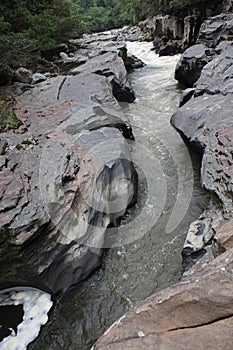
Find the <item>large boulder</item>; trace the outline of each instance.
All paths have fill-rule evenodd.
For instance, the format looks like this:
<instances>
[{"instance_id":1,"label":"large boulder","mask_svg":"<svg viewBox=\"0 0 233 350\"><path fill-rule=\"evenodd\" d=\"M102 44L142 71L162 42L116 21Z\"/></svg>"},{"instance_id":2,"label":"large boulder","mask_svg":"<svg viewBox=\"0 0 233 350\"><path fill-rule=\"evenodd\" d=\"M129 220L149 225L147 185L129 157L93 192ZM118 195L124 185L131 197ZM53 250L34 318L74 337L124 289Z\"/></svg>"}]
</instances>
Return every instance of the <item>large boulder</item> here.
<instances>
[{"instance_id":1,"label":"large boulder","mask_svg":"<svg viewBox=\"0 0 233 350\"><path fill-rule=\"evenodd\" d=\"M32 71L23 67L19 67L14 73L14 80L21 83L26 83L30 84L31 83L33 78L33 74Z\"/></svg>"},{"instance_id":2,"label":"large boulder","mask_svg":"<svg viewBox=\"0 0 233 350\"><path fill-rule=\"evenodd\" d=\"M231 249L197 271L191 276L186 277L183 281L176 284L150 297L132 309L112 326L97 342L91 350L119 350L123 349L136 350L152 350L156 349L165 350L188 350L202 349L217 350L233 349L233 299L232 295L233 281L233 251Z\"/></svg>"},{"instance_id":3,"label":"large boulder","mask_svg":"<svg viewBox=\"0 0 233 350\"><path fill-rule=\"evenodd\" d=\"M187 87L192 87L195 82L197 81L201 74L203 68L213 57L213 51L209 50L207 47L201 44L196 45L192 46L185 51L182 55L176 67L175 74L175 79Z\"/></svg>"},{"instance_id":4,"label":"large boulder","mask_svg":"<svg viewBox=\"0 0 233 350\"><path fill-rule=\"evenodd\" d=\"M107 53L94 57L89 60L83 65L72 70L71 73L75 75L83 72L87 74L93 73L94 74L98 74L107 78L112 87L114 97L120 102L133 102L135 98L134 93L127 78L127 72L123 61L121 57L119 57L118 53L112 52L107 52Z\"/></svg>"}]
</instances>

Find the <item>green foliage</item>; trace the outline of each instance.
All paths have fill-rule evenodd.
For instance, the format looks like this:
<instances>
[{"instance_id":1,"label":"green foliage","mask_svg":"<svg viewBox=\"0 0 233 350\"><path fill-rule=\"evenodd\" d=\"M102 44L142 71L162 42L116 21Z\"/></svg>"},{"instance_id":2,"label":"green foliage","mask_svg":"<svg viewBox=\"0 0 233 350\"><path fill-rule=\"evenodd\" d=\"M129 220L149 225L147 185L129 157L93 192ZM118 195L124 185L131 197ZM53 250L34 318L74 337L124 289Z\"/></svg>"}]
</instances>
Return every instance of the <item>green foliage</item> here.
<instances>
[{"instance_id":1,"label":"green foliage","mask_svg":"<svg viewBox=\"0 0 233 350\"><path fill-rule=\"evenodd\" d=\"M99 6L91 6L86 12L83 16L83 23L87 32L101 31L105 30L113 25L113 23L111 23L110 14L109 10L103 7Z\"/></svg>"},{"instance_id":2,"label":"green foliage","mask_svg":"<svg viewBox=\"0 0 233 350\"><path fill-rule=\"evenodd\" d=\"M184 15L190 9L212 7L222 2L224 0L181 0L10 0L0 0L0 68L7 64L12 68L22 65L29 67L36 64L41 54L54 48L57 44L65 41L72 37L77 37L84 32L89 32L100 31L127 25L132 25L148 17L161 13Z\"/></svg>"},{"instance_id":3,"label":"green foliage","mask_svg":"<svg viewBox=\"0 0 233 350\"><path fill-rule=\"evenodd\" d=\"M0 7L0 67L7 63L10 67L15 68L21 65L28 67L35 65L38 60L41 53L51 49L59 43L72 37L80 35L83 31L78 18L78 6L74 4L71 0L12 0L1 0Z\"/></svg>"},{"instance_id":4,"label":"green foliage","mask_svg":"<svg viewBox=\"0 0 233 350\"><path fill-rule=\"evenodd\" d=\"M188 10L193 9L201 9L212 8L216 6L217 5L222 3L222 0L210 0L212 1L206 0L159 0L159 7L161 11L162 12L170 14L177 15L184 13L184 14L188 12Z\"/></svg>"},{"instance_id":5,"label":"green foliage","mask_svg":"<svg viewBox=\"0 0 233 350\"><path fill-rule=\"evenodd\" d=\"M4 19L4 17L0 17L0 34L5 33L7 33L10 29L11 26L10 23L6 22Z\"/></svg>"},{"instance_id":6,"label":"green foliage","mask_svg":"<svg viewBox=\"0 0 233 350\"><path fill-rule=\"evenodd\" d=\"M112 10L112 15L114 19L115 17L116 24L118 27L124 25L135 24L139 21L146 18L147 15L149 15L147 4L147 2L143 2L140 0L121 0L119 1L114 1L114 6Z\"/></svg>"},{"instance_id":7,"label":"green foliage","mask_svg":"<svg viewBox=\"0 0 233 350\"><path fill-rule=\"evenodd\" d=\"M4 131L7 128L17 128L21 123L17 118L15 115L13 108L13 103L14 105L13 99L8 96L4 95L5 94L0 94L0 132Z\"/></svg>"},{"instance_id":8,"label":"green foliage","mask_svg":"<svg viewBox=\"0 0 233 350\"><path fill-rule=\"evenodd\" d=\"M20 66L30 66L33 62L35 60L39 58L38 53L38 45L37 41L31 39L27 34L23 33L12 33L8 34L4 34L0 36L0 61L1 65L6 64L10 65L12 68L16 68Z\"/></svg>"}]
</instances>

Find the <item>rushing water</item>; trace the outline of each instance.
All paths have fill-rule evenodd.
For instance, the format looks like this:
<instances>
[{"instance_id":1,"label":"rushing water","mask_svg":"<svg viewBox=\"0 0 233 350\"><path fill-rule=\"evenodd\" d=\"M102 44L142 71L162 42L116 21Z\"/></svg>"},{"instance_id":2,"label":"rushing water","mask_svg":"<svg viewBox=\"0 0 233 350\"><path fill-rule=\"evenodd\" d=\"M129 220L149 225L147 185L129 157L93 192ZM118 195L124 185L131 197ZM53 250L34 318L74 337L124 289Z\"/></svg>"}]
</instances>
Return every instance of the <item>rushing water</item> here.
<instances>
[{"instance_id":1,"label":"rushing water","mask_svg":"<svg viewBox=\"0 0 233 350\"><path fill-rule=\"evenodd\" d=\"M129 209L128 216L123 220L125 237L124 245L109 249L105 249L102 267L87 280L69 291L55 305L50 314L49 322L42 330L40 335L28 348L32 350L89 350L97 338L115 321L134 305L159 290L173 283L179 279L182 270L181 251L189 223L198 217L208 202L208 198L205 192L200 188L198 172L199 168L198 160L193 158L194 168L191 167L189 154L182 140L176 131L171 127L169 122L171 115L179 103L180 93L173 78L175 67L178 57L158 58L150 49L151 44L145 43L129 43L129 51L142 59L148 65L132 73L130 77L137 98L134 104L123 107L133 127L135 142L131 145L134 162L139 174L139 200L136 208Z\"/></svg>"}]
</instances>

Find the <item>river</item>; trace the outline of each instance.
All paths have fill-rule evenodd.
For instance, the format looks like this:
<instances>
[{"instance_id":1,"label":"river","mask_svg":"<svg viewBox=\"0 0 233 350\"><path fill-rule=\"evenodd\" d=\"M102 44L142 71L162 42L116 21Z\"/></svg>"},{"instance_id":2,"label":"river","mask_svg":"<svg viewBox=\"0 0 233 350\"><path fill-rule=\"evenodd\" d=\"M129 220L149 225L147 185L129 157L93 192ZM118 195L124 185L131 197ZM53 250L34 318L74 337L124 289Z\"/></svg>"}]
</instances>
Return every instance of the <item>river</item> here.
<instances>
[{"instance_id":1,"label":"river","mask_svg":"<svg viewBox=\"0 0 233 350\"><path fill-rule=\"evenodd\" d=\"M172 284L180 278L182 271L181 251L189 223L196 219L206 207L209 199L205 191L200 188L199 167L199 159L188 151L183 141L179 135L170 125L170 117L178 106L181 92L178 88L173 76L178 56L160 58L151 51L151 43L128 43L128 50L145 62L146 66L131 73L130 78L137 100L132 104L122 106L133 128L135 140L131 145L134 164L138 171L139 177L138 203L135 207L130 209L122 222L121 245L110 248L104 250L102 267L87 280L70 290L58 300L54 300L54 305L49 314L49 320L35 341L27 347L31 350L89 350L98 337L114 322L133 306L155 292Z\"/></svg>"}]
</instances>

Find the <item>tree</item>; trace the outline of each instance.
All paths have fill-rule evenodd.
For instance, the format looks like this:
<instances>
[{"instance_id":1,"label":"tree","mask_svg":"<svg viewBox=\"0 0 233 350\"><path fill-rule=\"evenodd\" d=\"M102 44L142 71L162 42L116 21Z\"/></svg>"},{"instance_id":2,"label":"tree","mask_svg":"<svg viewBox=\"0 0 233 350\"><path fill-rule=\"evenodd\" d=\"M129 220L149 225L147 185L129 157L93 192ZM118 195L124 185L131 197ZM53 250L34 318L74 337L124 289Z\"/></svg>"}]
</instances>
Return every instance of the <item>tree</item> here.
<instances>
[{"instance_id":1,"label":"tree","mask_svg":"<svg viewBox=\"0 0 233 350\"><path fill-rule=\"evenodd\" d=\"M26 66L30 66L36 63L40 55L45 51L53 47L58 43L83 33L78 16L77 7L73 4L72 0L13 0L1 0L0 7L0 11L1 15L0 20L0 65L7 64L14 69L18 64L22 64Z\"/></svg>"}]
</instances>

